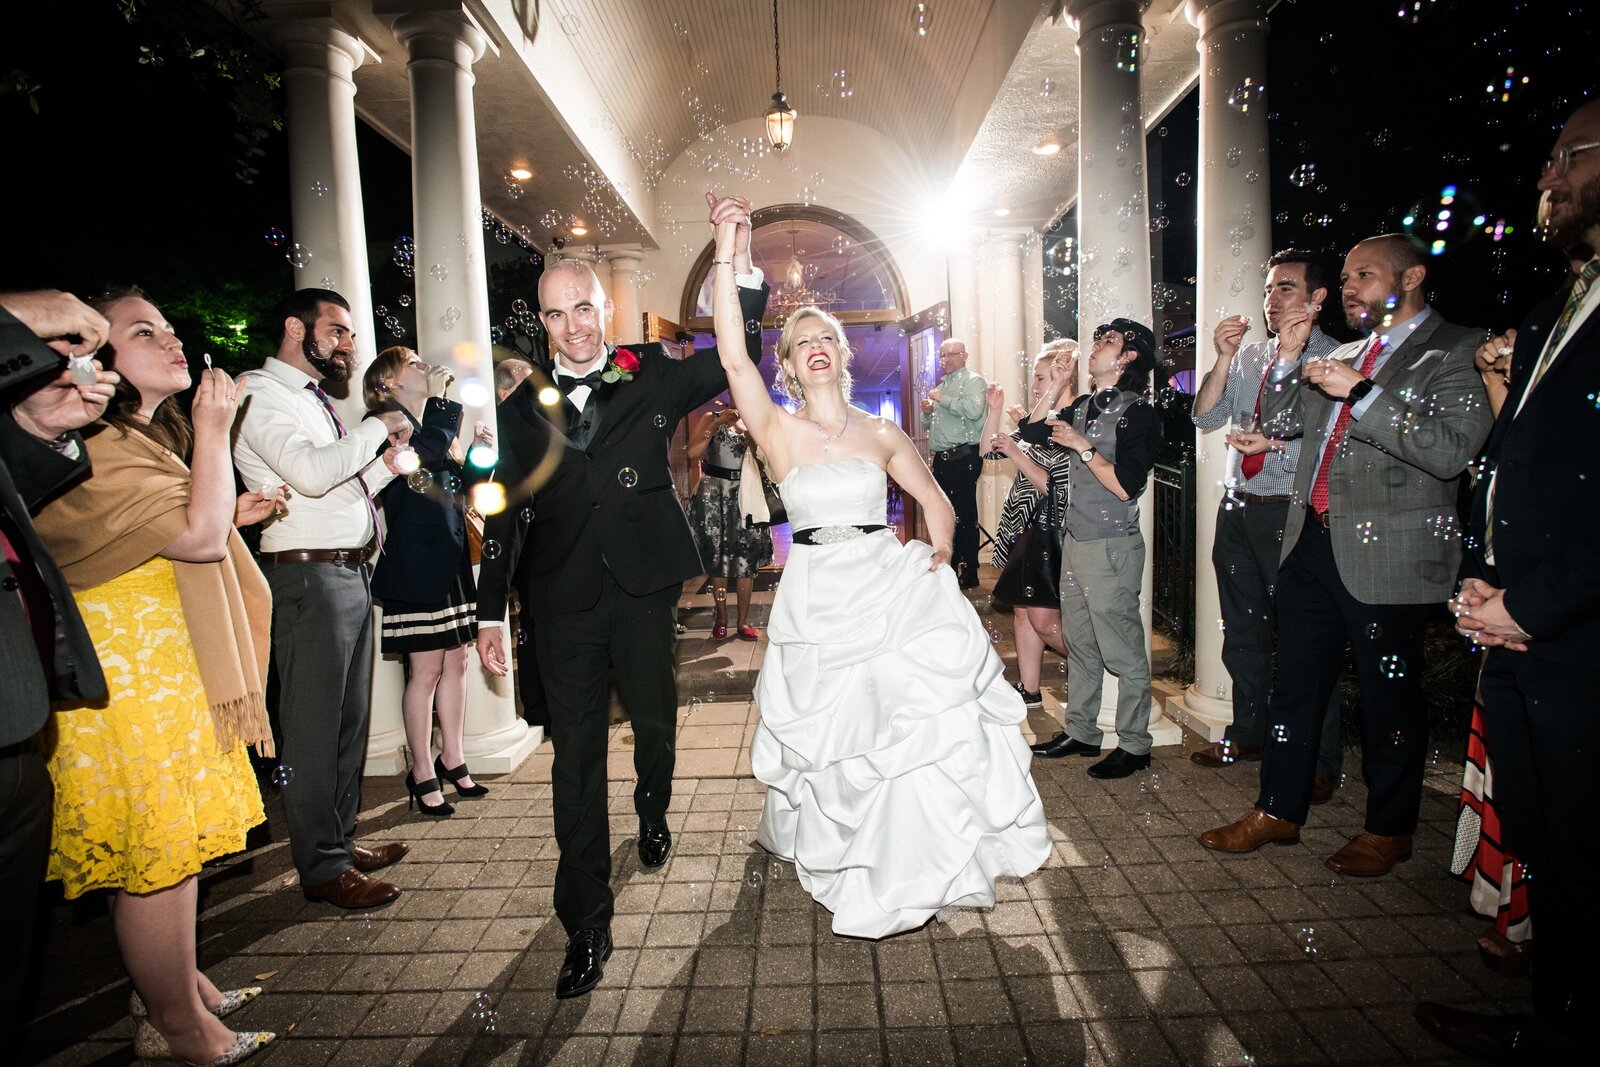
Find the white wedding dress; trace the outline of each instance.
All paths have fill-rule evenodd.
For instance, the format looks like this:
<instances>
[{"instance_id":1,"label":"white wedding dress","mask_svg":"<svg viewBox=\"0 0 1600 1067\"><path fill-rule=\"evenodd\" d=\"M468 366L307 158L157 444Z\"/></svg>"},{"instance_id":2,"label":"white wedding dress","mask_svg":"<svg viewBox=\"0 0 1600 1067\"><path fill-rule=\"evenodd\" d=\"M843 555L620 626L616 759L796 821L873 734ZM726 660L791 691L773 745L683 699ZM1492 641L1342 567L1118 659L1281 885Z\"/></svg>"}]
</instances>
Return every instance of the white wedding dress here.
<instances>
[{"instance_id":1,"label":"white wedding dress","mask_svg":"<svg viewBox=\"0 0 1600 1067\"><path fill-rule=\"evenodd\" d=\"M920 542L901 543L890 529L831 544L792 546L767 627L769 645L755 690L761 717L751 751L754 775L768 786L757 839L770 852L793 863L802 886L832 912L835 934L878 939L919 927L944 906L992 906L996 877L1029 875L1046 860L1051 847L1042 805L1029 771L1032 756L1018 728L1026 713L1021 697L1004 681L1002 663L949 567L929 573L931 547ZM886 523L886 474L881 468L861 458L796 467L779 486L793 529Z\"/></svg>"}]
</instances>

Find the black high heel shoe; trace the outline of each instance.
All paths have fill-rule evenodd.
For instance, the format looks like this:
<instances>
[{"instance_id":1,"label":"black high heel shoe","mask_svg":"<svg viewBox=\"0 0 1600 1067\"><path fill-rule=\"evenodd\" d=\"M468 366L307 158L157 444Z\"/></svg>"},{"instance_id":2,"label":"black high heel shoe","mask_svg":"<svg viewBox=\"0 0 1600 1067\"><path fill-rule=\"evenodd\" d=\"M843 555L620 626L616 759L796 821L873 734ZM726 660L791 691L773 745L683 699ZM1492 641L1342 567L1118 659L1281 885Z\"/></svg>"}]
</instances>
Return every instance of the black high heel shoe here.
<instances>
[{"instance_id":1,"label":"black high heel shoe","mask_svg":"<svg viewBox=\"0 0 1600 1067\"><path fill-rule=\"evenodd\" d=\"M454 811L453 806L443 801L435 805L429 805L422 798L428 793L438 791L442 793L442 788L438 778L430 779L420 783L416 782L412 773L408 771L405 782L408 792L408 812L414 803L421 815L440 818L451 816Z\"/></svg>"},{"instance_id":2,"label":"black high heel shoe","mask_svg":"<svg viewBox=\"0 0 1600 1067\"><path fill-rule=\"evenodd\" d=\"M440 757L436 757L434 764L435 771L441 778L449 781L454 787L459 797L466 798L478 798L486 795L489 791L486 787L480 784L464 787L460 783L461 779L469 776L469 771L465 763L455 768L445 768Z\"/></svg>"}]
</instances>

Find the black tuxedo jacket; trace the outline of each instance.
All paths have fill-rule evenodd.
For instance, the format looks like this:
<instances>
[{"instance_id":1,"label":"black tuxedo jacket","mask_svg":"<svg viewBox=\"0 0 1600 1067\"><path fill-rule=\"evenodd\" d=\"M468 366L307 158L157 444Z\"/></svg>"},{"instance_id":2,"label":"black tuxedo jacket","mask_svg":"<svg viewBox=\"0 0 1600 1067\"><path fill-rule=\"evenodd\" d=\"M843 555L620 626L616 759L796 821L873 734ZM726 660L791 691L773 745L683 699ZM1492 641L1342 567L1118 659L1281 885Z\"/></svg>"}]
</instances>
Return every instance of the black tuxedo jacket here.
<instances>
[{"instance_id":1,"label":"black tuxedo jacket","mask_svg":"<svg viewBox=\"0 0 1600 1067\"><path fill-rule=\"evenodd\" d=\"M434 473L433 488L422 494L411 489L405 476L392 479L377 496L387 524L382 549L370 584L374 596L423 605L443 603L456 579L465 547L465 518L460 494L471 481L468 470L450 456L449 450L459 433L463 407L455 401L436 397L427 399L421 423L405 411L412 426L411 446L417 453L422 469ZM453 478L457 491L447 491L441 482Z\"/></svg>"},{"instance_id":2,"label":"black tuxedo jacket","mask_svg":"<svg viewBox=\"0 0 1600 1067\"><path fill-rule=\"evenodd\" d=\"M525 616L546 620L591 608L597 602L604 570L630 595L643 597L704 572L669 469L669 443L683 417L727 388L726 376L714 347L680 360L669 358L658 344L628 346L641 363L631 380L600 384L585 405L591 432L582 448L558 427L574 425L578 411L564 399L546 409L538 397L552 370L529 377L497 407L499 459L494 478L506 487L508 507L487 519L479 598L479 620L496 623L504 617L508 581L515 581ZM739 288L743 319L761 321L769 290ZM747 355L755 363L761 359L761 333L746 334Z\"/></svg>"},{"instance_id":3,"label":"black tuxedo jacket","mask_svg":"<svg viewBox=\"0 0 1600 1067\"><path fill-rule=\"evenodd\" d=\"M106 700L107 689L94 648L65 581L33 527L30 514L88 473L89 465L81 438L77 438L80 459L70 460L18 427L8 413L17 387L38 384L28 379L58 372L65 362L4 310L0 308L0 386L6 391L0 406L0 507L33 563L49 595L54 614L54 647L49 677L39 656L10 563L0 556L0 747L16 744L38 732L48 717L52 700L92 703Z\"/></svg>"},{"instance_id":4,"label":"black tuxedo jacket","mask_svg":"<svg viewBox=\"0 0 1600 1067\"><path fill-rule=\"evenodd\" d=\"M1471 512L1462 577L1477 577L1506 590L1506 606L1512 617L1533 637L1528 654L1578 666L1592 662L1600 645L1600 502L1600 452L1594 443L1600 416L1600 314L1593 313L1566 336L1556 358L1518 413L1517 406L1568 293L1564 290L1536 308L1519 331L1514 350L1509 395L1491 431ZM1493 567L1484 560L1489 474L1495 473Z\"/></svg>"}]
</instances>

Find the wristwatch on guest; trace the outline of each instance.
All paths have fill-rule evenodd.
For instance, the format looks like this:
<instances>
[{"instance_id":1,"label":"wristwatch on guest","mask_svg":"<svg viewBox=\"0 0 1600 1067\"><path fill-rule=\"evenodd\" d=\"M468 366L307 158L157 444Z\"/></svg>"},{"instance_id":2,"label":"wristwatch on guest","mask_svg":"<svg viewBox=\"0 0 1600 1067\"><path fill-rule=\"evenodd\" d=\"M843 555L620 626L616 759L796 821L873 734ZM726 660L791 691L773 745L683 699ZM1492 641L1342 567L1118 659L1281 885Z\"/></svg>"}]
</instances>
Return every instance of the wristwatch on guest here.
<instances>
[{"instance_id":1,"label":"wristwatch on guest","mask_svg":"<svg viewBox=\"0 0 1600 1067\"><path fill-rule=\"evenodd\" d=\"M1089 464L1097 453L1097 449L1093 446L1090 447L1078 453L1080 460L1085 464Z\"/></svg>"},{"instance_id":2,"label":"wristwatch on guest","mask_svg":"<svg viewBox=\"0 0 1600 1067\"><path fill-rule=\"evenodd\" d=\"M1352 386L1345 399L1346 403L1353 406L1364 398L1376 387L1376 383L1370 378L1365 378Z\"/></svg>"}]
</instances>

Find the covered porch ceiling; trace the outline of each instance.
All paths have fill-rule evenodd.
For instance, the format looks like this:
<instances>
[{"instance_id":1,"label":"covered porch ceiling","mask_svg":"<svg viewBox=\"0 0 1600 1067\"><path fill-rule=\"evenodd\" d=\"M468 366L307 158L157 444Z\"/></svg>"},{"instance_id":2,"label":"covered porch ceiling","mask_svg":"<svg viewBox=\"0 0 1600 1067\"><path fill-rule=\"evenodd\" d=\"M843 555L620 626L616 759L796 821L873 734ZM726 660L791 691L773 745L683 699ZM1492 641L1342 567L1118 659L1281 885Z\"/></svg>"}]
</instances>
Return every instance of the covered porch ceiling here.
<instances>
[{"instance_id":1,"label":"covered porch ceiling","mask_svg":"<svg viewBox=\"0 0 1600 1067\"><path fill-rule=\"evenodd\" d=\"M407 10L465 10L492 42L474 68L478 152L483 204L533 243L661 248L667 239L656 209L657 190L671 163L688 151L711 181L736 191L742 178L787 164L758 141L728 134L724 126L761 116L773 92L772 9L768 0L335 0L271 4L273 16L324 15L361 39L372 53L356 73L358 113L407 152L411 137L407 55L388 27ZM784 91L799 114L795 141L805 138L808 117L844 118L891 141L920 168L927 185L948 188L979 216L1003 210L1007 226L1039 227L1070 203L1076 191L1078 111L1076 37L1055 0L933 0L928 34L917 35L911 0L780 0ZM1142 124L1157 122L1197 79L1195 32L1183 16L1183 0L1153 0L1146 12ZM1038 156L1032 149L1049 140L1062 146L1054 156ZM508 177L516 166L535 171L525 182Z\"/></svg>"}]
</instances>

